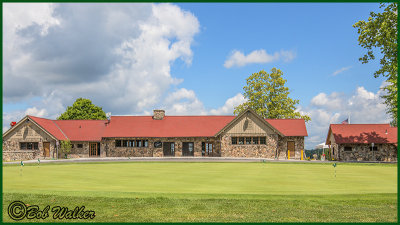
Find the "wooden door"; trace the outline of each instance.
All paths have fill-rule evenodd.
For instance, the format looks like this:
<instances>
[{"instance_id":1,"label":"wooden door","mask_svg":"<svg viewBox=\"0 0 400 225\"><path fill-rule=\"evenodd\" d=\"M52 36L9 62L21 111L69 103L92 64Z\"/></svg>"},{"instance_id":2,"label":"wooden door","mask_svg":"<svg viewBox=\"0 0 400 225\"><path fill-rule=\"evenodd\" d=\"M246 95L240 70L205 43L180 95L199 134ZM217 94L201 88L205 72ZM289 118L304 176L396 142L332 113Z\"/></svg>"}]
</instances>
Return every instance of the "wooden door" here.
<instances>
[{"instance_id":1,"label":"wooden door","mask_svg":"<svg viewBox=\"0 0 400 225\"><path fill-rule=\"evenodd\" d=\"M287 144L287 149L290 153L290 158L294 158L295 156L295 142L293 141L288 141Z\"/></svg>"},{"instance_id":2,"label":"wooden door","mask_svg":"<svg viewBox=\"0 0 400 225\"><path fill-rule=\"evenodd\" d=\"M50 143L48 142L43 142L44 156L45 157L50 157Z\"/></svg>"},{"instance_id":3,"label":"wooden door","mask_svg":"<svg viewBox=\"0 0 400 225\"><path fill-rule=\"evenodd\" d=\"M163 145L163 152L164 156L175 156L175 147L174 142L164 142Z\"/></svg>"},{"instance_id":4,"label":"wooden door","mask_svg":"<svg viewBox=\"0 0 400 225\"><path fill-rule=\"evenodd\" d=\"M183 142L182 145L182 156L194 156L194 143L192 142Z\"/></svg>"},{"instance_id":5,"label":"wooden door","mask_svg":"<svg viewBox=\"0 0 400 225\"><path fill-rule=\"evenodd\" d=\"M98 143L90 143L89 148L89 156L99 156L98 151Z\"/></svg>"}]
</instances>

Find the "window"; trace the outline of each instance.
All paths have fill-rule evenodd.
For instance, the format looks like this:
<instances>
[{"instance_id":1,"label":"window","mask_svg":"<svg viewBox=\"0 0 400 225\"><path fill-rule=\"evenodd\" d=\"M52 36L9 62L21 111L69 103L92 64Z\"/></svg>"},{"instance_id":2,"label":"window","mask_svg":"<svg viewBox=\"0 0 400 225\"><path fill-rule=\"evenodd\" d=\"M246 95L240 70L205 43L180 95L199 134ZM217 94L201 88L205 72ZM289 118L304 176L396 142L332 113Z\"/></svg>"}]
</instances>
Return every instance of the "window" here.
<instances>
[{"instance_id":1,"label":"window","mask_svg":"<svg viewBox=\"0 0 400 225\"><path fill-rule=\"evenodd\" d=\"M378 151L378 150L377 146L373 146L375 147L369 147L370 151Z\"/></svg>"},{"instance_id":2,"label":"window","mask_svg":"<svg viewBox=\"0 0 400 225\"><path fill-rule=\"evenodd\" d=\"M239 144L242 145L244 144L244 138L243 137L239 137Z\"/></svg>"},{"instance_id":3,"label":"window","mask_svg":"<svg viewBox=\"0 0 400 225\"><path fill-rule=\"evenodd\" d=\"M255 145L259 144L259 137L253 137L253 141L252 144Z\"/></svg>"},{"instance_id":4,"label":"window","mask_svg":"<svg viewBox=\"0 0 400 225\"><path fill-rule=\"evenodd\" d=\"M74 144L71 144L71 149L75 148L74 147Z\"/></svg>"},{"instance_id":5,"label":"window","mask_svg":"<svg viewBox=\"0 0 400 225\"><path fill-rule=\"evenodd\" d=\"M251 137L247 137L245 138L246 142L246 145L250 145L252 142L251 141Z\"/></svg>"},{"instance_id":6,"label":"window","mask_svg":"<svg viewBox=\"0 0 400 225\"><path fill-rule=\"evenodd\" d=\"M144 140L143 143L144 147L148 147L148 140Z\"/></svg>"},{"instance_id":7,"label":"window","mask_svg":"<svg viewBox=\"0 0 400 225\"><path fill-rule=\"evenodd\" d=\"M266 142L266 137L260 137L260 144L264 144L265 146Z\"/></svg>"},{"instance_id":8,"label":"window","mask_svg":"<svg viewBox=\"0 0 400 225\"><path fill-rule=\"evenodd\" d=\"M142 141L141 140L137 140L137 147L142 147Z\"/></svg>"},{"instance_id":9,"label":"window","mask_svg":"<svg viewBox=\"0 0 400 225\"><path fill-rule=\"evenodd\" d=\"M129 143L129 147L135 147L135 140L130 140Z\"/></svg>"},{"instance_id":10,"label":"window","mask_svg":"<svg viewBox=\"0 0 400 225\"><path fill-rule=\"evenodd\" d=\"M40 149L38 147L38 142L20 142L20 149L23 150L36 150Z\"/></svg>"},{"instance_id":11,"label":"window","mask_svg":"<svg viewBox=\"0 0 400 225\"><path fill-rule=\"evenodd\" d=\"M344 149L344 151L352 151L352 147L348 146L345 146Z\"/></svg>"},{"instance_id":12,"label":"window","mask_svg":"<svg viewBox=\"0 0 400 225\"><path fill-rule=\"evenodd\" d=\"M122 146L121 141L122 140L116 140L115 143L115 147L121 147Z\"/></svg>"},{"instance_id":13,"label":"window","mask_svg":"<svg viewBox=\"0 0 400 225\"><path fill-rule=\"evenodd\" d=\"M232 144L234 145L238 144L237 141L237 137L231 137Z\"/></svg>"},{"instance_id":14,"label":"window","mask_svg":"<svg viewBox=\"0 0 400 225\"><path fill-rule=\"evenodd\" d=\"M77 148L83 148L83 144L77 144Z\"/></svg>"},{"instance_id":15,"label":"window","mask_svg":"<svg viewBox=\"0 0 400 225\"><path fill-rule=\"evenodd\" d=\"M128 147L128 140L123 140L122 143L122 147Z\"/></svg>"}]
</instances>

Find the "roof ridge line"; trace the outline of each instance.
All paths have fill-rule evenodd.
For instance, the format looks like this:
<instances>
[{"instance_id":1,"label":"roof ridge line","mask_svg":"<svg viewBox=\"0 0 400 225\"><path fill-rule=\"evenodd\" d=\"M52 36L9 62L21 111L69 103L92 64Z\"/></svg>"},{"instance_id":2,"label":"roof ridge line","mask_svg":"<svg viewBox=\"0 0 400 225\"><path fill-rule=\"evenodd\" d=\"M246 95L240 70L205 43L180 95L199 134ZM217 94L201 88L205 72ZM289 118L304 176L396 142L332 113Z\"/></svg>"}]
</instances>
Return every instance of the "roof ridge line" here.
<instances>
[{"instance_id":1,"label":"roof ridge line","mask_svg":"<svg viewBox=\"0 0 400 225\"><path fill-rule=\"evenodd\" d=\"M68 136L66 135L54 120L51 120L56 126L64 136L66 138L69 140Z\"/></svg>"}]
</instances>

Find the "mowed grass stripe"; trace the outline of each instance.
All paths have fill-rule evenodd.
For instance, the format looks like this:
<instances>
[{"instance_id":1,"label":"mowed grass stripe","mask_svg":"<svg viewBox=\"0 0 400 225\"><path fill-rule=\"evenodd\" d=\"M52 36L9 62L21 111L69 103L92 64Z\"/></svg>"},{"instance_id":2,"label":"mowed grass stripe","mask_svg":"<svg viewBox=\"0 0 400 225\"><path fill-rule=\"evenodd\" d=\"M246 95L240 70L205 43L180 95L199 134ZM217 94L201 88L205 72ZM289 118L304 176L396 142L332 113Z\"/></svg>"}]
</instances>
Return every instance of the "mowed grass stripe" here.
<instances>
[{"instance_id":1,"label":"mowed grass stripe","mask_svg":"<svg viewBox=\"0 0 400 225\"><path fill-rule=\"evenodd\" d=\"M42 210L46 205L55 206L65 206L71 209L84 205L87 210L94 210L96 214L95 220L68 220L67 222L183 222L397 222L397 201L396 194L372 194L312 196L308 195L298 196L291 195L287 196L272 195L264 199L217 199L204 197L203 199L187 199L158 197L134 198L121 198L68 196L12 193L4 193L3 198L3 217L5 222L12 222L6 211L9 203L17 199L31 205L37 204ZM61 221L48 218L44 220L21 221L24 222L50 222Z\"/></svg>"},{"instance_id":2,"label":"mowed grass stripe","mask_svg":"<svg viewBox=\"0 0 400 225\"><path fill-rule=\"evenodd\" d=\"M226 194L297 195L334 194L385 193L397 193L397 166L376 166L353 164L339 164L336 168L336 179L334 175L334 167L330 164L246 163L150 163L135 162L129 163L61 164L51 164L36 166L3 166L3 192L35 193L46 192L89 192L104 193L108 196L124 192L147 193Z\"/></svg>"}]
</instances>

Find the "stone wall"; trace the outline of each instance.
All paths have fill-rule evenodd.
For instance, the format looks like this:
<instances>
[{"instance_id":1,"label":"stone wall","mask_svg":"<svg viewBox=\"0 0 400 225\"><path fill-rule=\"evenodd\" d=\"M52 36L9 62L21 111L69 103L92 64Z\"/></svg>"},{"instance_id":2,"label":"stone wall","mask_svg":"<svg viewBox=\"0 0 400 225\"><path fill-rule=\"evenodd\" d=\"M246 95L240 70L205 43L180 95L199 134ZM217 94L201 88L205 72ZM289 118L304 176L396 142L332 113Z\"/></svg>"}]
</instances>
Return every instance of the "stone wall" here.
<instances>
[{"instance_id":1,"label":"stone wall","mask_svg":"<svg viewBox=\"0 0 400 225\"><path fill-rule=\"evenodd\" d=\"M287 153L287 142L292 141L296 142L295 143L295 155L294 157L290 157L290 159L301 159L301 151L302 149L304 154L304 137L300 136L288 136L286 137L280 137L278 143L278 158L281 159L286 159L288 158Z\"/></svg>"},{"instance_id":2,"label":"stone wall","mask_svg":"<svg viewBox=\"0 0 400 225\"><path fill-rule=\"evenodd\" d=\"M397 148L392 144L375 144L379 151L370 151L370 144L338 144L339 151L338 151L337 159L341 161L384 161L388 162L397 161ZM345 146L352 147L352 151L344 151ZM336 156L336 151L335 154Z\"/></svg>"},{"instance_id":3,"label":"stone wall","mask_svg":"<svg viewBox=\"0 0 400 225\"><path fill-rule=\"evenodd\" d=\"M266 135L266 145L262 144L252 145L254 144L246 145L247 144L239 145L237 144L233 145L230 137L260 137L260 134L244 134L240 135L236 134L226 134L221 137L221 157L239 157L262 158L267 158L271 159L275 158L275 154L277 149L278 135L276 134L272 134Z\"/></svg>"},{"instance_id":4,"label":"stone wall","mask_svg":"<svg viewBox=\"0 0 400 225\"><path fill-rule=\"evenodd\" d=\"M25 121L9 133L4 137L3 136L2 151L3 161L15 161L24 160L39 159L44 159L44 153L43 142L50 142L50 157L45 158L51 158L56 157L55 144L56 146L55 140L34 124L30 121ZM38 142L38 149L20 149L20 142Z\"/></svg>"},{"instance_id":5,"label":"stone wall","mask_svg":"<svg viewBox=\"0 0 400 225\"><path fill-rule=\"evenodd\" d=\"M154 143L159 141L163 143L166 142L175 142L175 156L182 157L182 148L183 142L194 142L194 157L202 157L202 142L212 142L214 145L214 154L209 156L220 156L220 144L215 138L199 137L182 137L180 138L104 138L102 142L103 147L104 151L104 157L163 157L163 148L158 148L154 147ZM148 147L115 147L115 140L148 140Z\"/></svg>"}]
</instances>

